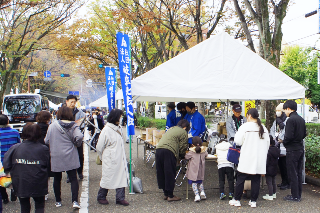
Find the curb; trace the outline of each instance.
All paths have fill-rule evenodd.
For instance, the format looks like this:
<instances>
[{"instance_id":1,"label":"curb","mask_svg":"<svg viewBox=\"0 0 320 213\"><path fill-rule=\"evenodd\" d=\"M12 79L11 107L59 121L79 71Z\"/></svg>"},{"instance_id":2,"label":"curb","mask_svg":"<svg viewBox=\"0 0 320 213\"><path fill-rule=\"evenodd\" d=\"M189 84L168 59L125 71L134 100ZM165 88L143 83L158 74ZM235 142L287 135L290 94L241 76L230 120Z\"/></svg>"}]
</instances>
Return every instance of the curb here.
<instances>
[{"instance_id":1,"label":"curb","mask_svg":"<svg viewBox=\"0 0 320 213\"><path fill-rule=\"evenodd\" d=\"M311 176L306 175L305 179L306 183L308 183L313 185L320 186L320 179L316 178L315 178Z\"/></svg>"}]
</instances>

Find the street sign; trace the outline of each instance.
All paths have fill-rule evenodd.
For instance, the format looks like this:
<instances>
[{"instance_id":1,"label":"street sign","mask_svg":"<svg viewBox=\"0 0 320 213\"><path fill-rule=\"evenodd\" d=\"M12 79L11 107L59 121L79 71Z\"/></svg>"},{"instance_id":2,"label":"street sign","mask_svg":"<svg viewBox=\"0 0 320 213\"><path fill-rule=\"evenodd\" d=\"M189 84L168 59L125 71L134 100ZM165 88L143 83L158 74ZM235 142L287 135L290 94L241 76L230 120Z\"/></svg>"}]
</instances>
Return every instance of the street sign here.
<instances>
[{"instance_id":1,"label":"street sign","mask_svg":"<svg viewBox=\"0 0 320 213\"><path fill-rule=\"evenodd\" d=\"M46 77L45 76L44 81L52 81L52 78Z\"/></svg>"},{"instance_id":2,"label":"street sign","mask_svg":"<svg viewBox=\"0 0 320 213\"><path fill-rule=\"evenodd\" d=\"M31 77L38 76L38 72L33 72L28 75L29 76Z\"/></svg>"},{"instance_id":3,"label":"street sign","mask_svg":"<svg viewBox=\"0 0 320 213\"><path fill-rule=\"evenodd\" d=\"M70 74L60 74L60 77L70 77Z\"/></svg>"},{"instance_id":4,"label":"street sign","mask_svg":"<svg viewBox=\"0 0 320 213\"><path fill-rule=\"evenodd\" d=\"M80 95L79 91L69 91L68 94L71 95L79 96Z\"/></svg>"},{"instance_id":5,"label":"street sign","mask_svg":"<svg viewBox=\"0 0 320 213\"><path fill-rule=\"evenodd\" d=\"M44 75L46 78L50 78L51 76L51 72L50 71L46 71L45 70Z\"/></svg>"},{"instance_id":6,"label":"street sign","mask_svg":"<svg viewBox=\"0 0 320 213\"><path fill-rule=\"evenodd\" d=\"M93 83L91 79L88 79L86 82L86 87L92 87L92 83Z\"/></svg>"}]
</instances>

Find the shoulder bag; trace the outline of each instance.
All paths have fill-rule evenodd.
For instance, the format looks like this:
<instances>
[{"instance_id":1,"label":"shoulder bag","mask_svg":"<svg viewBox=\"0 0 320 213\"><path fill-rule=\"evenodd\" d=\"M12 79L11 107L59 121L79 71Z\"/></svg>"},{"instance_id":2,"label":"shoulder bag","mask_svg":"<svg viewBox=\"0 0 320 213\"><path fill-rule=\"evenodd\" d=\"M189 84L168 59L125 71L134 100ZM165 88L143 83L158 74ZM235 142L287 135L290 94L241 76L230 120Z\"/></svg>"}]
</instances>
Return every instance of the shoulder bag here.
<instances>
[{"instance_id":1,"label":"shoulder bag","mask_svg":"<svg viewBox=\"0 0 320 213\"><path fill-rule=\"evenodd\" d=\"M236 146L234 142L233 147L229 147L228 153L227 156L227 160L232 163L237 164L239 163L240 152L240 148L236 148Z\"/></svg>"}]
</instances>

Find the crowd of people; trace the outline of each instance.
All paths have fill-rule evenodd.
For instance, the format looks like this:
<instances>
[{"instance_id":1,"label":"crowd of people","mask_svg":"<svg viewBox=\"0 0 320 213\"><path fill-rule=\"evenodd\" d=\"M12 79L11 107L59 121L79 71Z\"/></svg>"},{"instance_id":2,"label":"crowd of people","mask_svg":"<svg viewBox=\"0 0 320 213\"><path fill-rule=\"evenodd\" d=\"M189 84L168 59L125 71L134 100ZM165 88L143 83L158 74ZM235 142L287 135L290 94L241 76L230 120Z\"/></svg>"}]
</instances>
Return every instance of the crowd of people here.
<instances>
[{"instance_id":1,"label":"crowd of people","mask_svg":"<svg viewBox=\"0 0 320 213\"><path fill-rule=\"evenodd\" d=\"M56 114L56 119L52 119L52 115L46 110L39 112L36 119L38 123L27 123L22 130L21 139L19 132L9 127L8 116L0 115L0 122L1 160L6 174L12 178L11 202L19 198L22 213L31 211L30 198L34 199L36 213L44 212L45 202L48 196L50 177L53 177L53 187L56 208L62 206L61 191L62 172L66 172L70 185L72 197L70 204L75 209L79 209L79 186L78 179L83 179L83 128L87 127L83 119L88 120L90 125L88 129L94 137L91 145L102 162L102 175L97 196L98 203L104 205L108 204L107 195L110 189L116 189L116 204L126 206L130 204L125 200L125 189L128 185L128 167L124 144L126 140L126 135L121 126L124 116L124 111L117 109L112 109L108 115L106 125L99 110L93 111L92 115L76 108L77 97L72 95L67 97L66 104L60 108ZM227 121L226 127L228 134L227 139L222 139L216 146L219 180L220 199L224 200L228 196L230 206L241 206L240 200L244 192L244 184L246 180L251 180L251 199L248 205L255 207L259 195L261 176L265 175L269 193L262 198L270 201L276 198L276 188L275 179L278 165L281 173L282 182L279 186L281 190L291 189L291 194L285 197L285 200L297 202L301 201L302 186L303 140L306 135L305 121L296 113L297 105L294 101L288 100L276 108L276 119L269 132L261 122L258 111L254 108L248 110L245 116L241 115L242 110L239 104L233 104L233 114ZM163 190L165 200L169 202L182 200L174 192L177 162L182 158L188 161L186 175L195 195L194 201L198 202L207 198L204 190L205 164L208 154L207 149L203 144L203 139L206 129L205 119L196 109L194 102L181 103L177 104L177 111L174 104L170 103L166 129L156 148L156 166L158 187ZM228 161L228 150L233 144L241 147L238 165ZM4 204L10 202L5 188L0 187L1 197ZM224 193L225 175L229 186L229 194Z\"/></svg>"},{"instance_id":2,"label":"crowd of people","mask_svg":"<svg viewBox=\"0 0 320 213\"><path fill-rule=\"evenodd\" d=\"M297 114L297 104L293 101L289 100L284 103L279 104L276 109L276 118L269 132L261 122L258 111L254 108L249 109L245 116L241 116L242 108L237 102L232 107L233 115L226 120L227 139L221 139L219 143L215 146L218 165L220 200L224 200L227 196L224 191L225 177L226 175L229 187L229 192L228 196L230 205L239 207L241 204L240 200L245 192L244 187L246 180L250 180L251 198L249 205L255 209L259 193L261 181L261 176L265 176L268 187L268 193L262 199L269 200L276 199L276 193L277 187L275 181L275 177L279 168L281 173L282 183L277 185L282 190L291 189L291 194L283 198L283 200L297 202L301 201L302 183L302 170L304 151L303 144L303 140L306 136L306 128L304 119ZM205 165L205 158L208 154L206 151L206 147L202 146L202 137L205 131L205 121L202 115L196 110L193 102L179 104L185 107L186 114L182 116L182 112L181 108L176 111L174 105L170 103L168 106L170 112L168 115L166 132L158 143L156 150L156 163L158 186L164 193L164 199L169 201L177 201L181 199L173 194L174 188L177 161L182 158L188 160L187 173L188 183L191 185L195 195L194 201L198 202L206 197L203 186ZM228 161L228 154L229 148L234 144L240 148L239 164Z\"/></svg>"}]
</instances>

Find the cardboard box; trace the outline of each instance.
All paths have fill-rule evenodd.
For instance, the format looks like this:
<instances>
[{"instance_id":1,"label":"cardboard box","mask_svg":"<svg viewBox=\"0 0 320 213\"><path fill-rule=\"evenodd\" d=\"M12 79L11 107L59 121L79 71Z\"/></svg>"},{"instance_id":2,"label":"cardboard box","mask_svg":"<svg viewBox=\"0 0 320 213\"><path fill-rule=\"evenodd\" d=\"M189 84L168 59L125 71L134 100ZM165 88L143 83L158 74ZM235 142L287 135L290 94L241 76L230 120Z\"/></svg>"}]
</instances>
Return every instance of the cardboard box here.
<instances>
[{"instance_id":1,"label":"cardboard box","mask_svg":"<svg viewBox=\"0 0 320 213\"><path fill-rule=\"evenodd\" d=\"M156 130L156 128L146 128L146 140L151 140L152 143L153 137L153 130Z\"/></svg>"},{"instance_id":2,"label":"cardboard box","mask_svg":"<svg viewBox=\"0 0 320 213\"><path fill-rule=\"evenodd\" d=\"M140 128L140 136L142 140L146 140L146 132L141 130Z\"/></svg>"},{"instance_id":3,"label":"cardboard box","mask_svg":"<svg viewBox=\"0 0 320 213\"><path fill-rule=\"evenodd\" d=\"M157 145L160 140L162 137L162 136L165 132L165 130L153 130L153 145Z\"/></svg>"},{"instance_id":4,"label":"cardboard box","mask_svg":"<svg viewBox=\"0 0 320 213\"><path fill-rule=\"evenodd\" d=\"M204 142L203 141L202 146L208 147L208 142Z\"/></svg>"}]
</instances>

